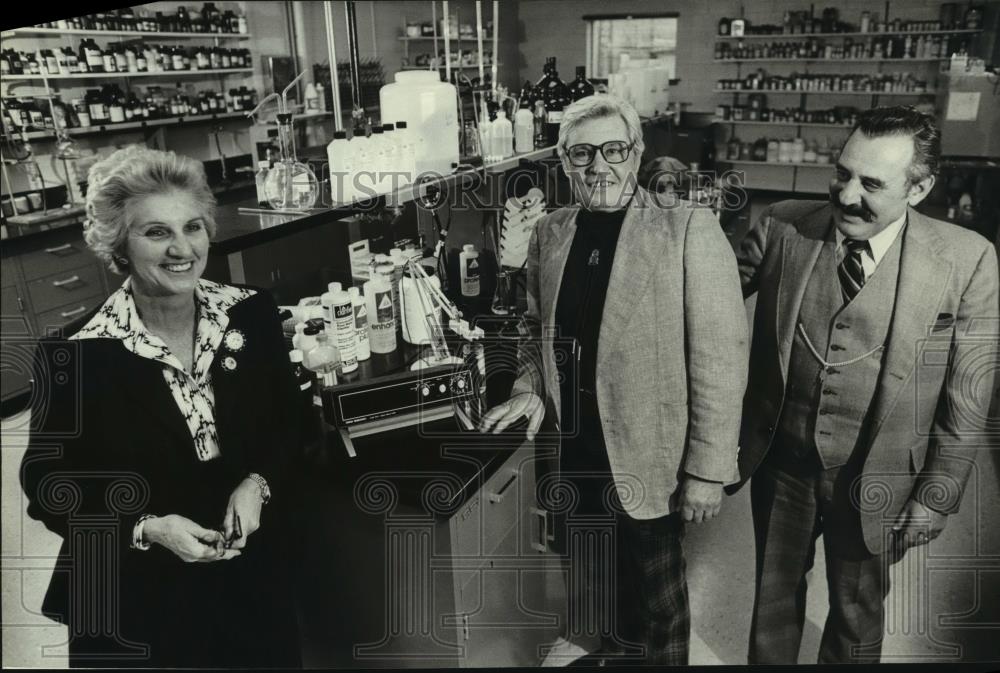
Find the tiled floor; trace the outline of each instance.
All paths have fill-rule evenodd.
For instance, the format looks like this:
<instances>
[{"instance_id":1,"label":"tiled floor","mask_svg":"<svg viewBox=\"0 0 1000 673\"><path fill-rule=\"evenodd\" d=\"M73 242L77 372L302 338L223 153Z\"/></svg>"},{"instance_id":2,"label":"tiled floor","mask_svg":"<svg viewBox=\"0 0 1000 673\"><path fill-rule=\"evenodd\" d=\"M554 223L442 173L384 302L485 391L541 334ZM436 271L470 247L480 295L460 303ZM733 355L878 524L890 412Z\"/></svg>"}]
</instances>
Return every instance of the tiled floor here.
<instances>
[{"instance_id":1,"label":"tiled floor","mask_svg":"<svg viewBox=\"0 0 1000 673\"><path fill-rule=\"evenodd\" d=\"M987 597L1000 595L1000 499L997 476L1000 471L1000 451L984 454L969 485L962 511L954 517L943 535L930 546L925 557L916 556L894 567L893 590L888 600L887 629L884 660L896 662L941 661L940 657L975 661L1000 660L1000 608ZM746 662L746 645L753 594L753 539L747 489L725 500L721 517L710 524L689 527L686 543L692 611L691 664L740 664ZM4 665L9 667L66 666L57 646L65 641L66 629L47 620L37 613L60 539L24 515L24 501L16 475L25 444L22 415L2 424L2 543L3 633ZM799 663L814 662L827 605L822 550L817 548L816 566L811 574L805 635ZM54 648L43 657L43 648Z\"/></svg>"}]
</instances>

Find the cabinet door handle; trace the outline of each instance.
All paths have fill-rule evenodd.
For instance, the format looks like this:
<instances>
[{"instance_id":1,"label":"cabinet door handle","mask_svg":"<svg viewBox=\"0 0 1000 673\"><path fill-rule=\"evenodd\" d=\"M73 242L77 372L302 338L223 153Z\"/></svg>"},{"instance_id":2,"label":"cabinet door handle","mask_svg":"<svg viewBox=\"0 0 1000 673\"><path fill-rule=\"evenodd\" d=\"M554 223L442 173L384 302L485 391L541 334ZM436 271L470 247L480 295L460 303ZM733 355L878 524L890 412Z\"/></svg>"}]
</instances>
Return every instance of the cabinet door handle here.
<instances>
[{"instance_id":1,"label":"cabinet door handle","mask_svg":"<svg viewBox=\"0 0 1000 673\"><path fill-rule=\"evenodd\" d=\"M532 540L531 545L532 549L539 552L548 552L548 542L554 539L554 535L549 531L548 511L537 508L532 506L531 511L533 516L537 517L538 529L538 535L536 539Z\"/></svg>"},{"instance_id":2,"label":"cabinet door handle","mask_svg":"<svg viewBox=\"0 0 1000 673\"><path fill-rule=\"evenodd\" d=\"M519 474L518 470L513 470L510 477L501 487L496 493L490 493L488 497L489 501L493 503L500 503L503 501L505 493L508 489L516 480Z\"/></svg>"},{"instance_id":3,"label":"cabinet door handle","mask_svg":"<svg viewBox=\"0 0 1000 673\"><path fill-rule=\"evenodd\" d=\"M68 278L62 280L56 281L52 281L52 285L55 287L60 287L80 281L80 278L77 274Z\"/></svg>"},{"instance_id":4,"label":"cabinet door handle","mask_svg":"<svg viewBox=\"0 0 1000 673\"><path fill-rule=\"evenodd\" d=\"M72 249L72 243L67 243L62 245L50 248L46 248L44 252L51 254L56 254Z\"/></svg>"},{"instance_id":5,"label":"cabinet door handle","mask_svg":"<svg viewBox=\"0 0 1000 673\"><path fill-rule=\"evenodd\" d=\"M87 306L82 305L81 306L73 310L59 313L61 318L67 318L75 316L81 314L87 310Z\"/></svg>"}]
</instances>

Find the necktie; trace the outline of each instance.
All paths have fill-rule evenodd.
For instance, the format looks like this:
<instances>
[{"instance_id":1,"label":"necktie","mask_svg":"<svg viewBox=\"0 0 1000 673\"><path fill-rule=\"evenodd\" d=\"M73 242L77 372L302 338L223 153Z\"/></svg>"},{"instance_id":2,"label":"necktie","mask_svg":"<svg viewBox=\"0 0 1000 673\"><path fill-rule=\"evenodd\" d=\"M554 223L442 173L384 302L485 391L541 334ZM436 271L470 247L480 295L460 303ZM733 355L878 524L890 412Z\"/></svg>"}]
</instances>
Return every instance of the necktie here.
<instances>
[{"instance_id":1,"label":"necktie","mask_svg":"<svg viewBox=\"0 0 1000 673\"><path fill-rule=\"evenodd\" d=\"M845 238L843 243L846 249L846 253L842 262L838 267L838 274L841 286L844 303L849 303L858 294L865 282L865 274L862 262L862 255L871 249L867 240L861 240Z\"/></svg>"}]
</instances>

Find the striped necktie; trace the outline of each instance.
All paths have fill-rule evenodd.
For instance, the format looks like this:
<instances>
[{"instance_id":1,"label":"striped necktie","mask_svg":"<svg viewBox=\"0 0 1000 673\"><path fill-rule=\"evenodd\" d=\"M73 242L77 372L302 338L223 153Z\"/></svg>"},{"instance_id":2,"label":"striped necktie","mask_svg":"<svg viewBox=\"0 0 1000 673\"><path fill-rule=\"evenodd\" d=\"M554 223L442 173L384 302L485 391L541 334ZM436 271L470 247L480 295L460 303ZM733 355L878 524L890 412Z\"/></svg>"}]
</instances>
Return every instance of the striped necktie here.
<instances>
[{"instance_id":1,"label":"striped necktie","mask_svg":"<svg viewBox=\"0 0 1000 673\"><path fill-rule=\"evenodd\" d=\"M838 267L838 274L841 286L843 299L845 304L849 303L856 296L866 281L864 268L862 262L862 255L870 250L869 241L845 238L843 242L846 250L844 258Z\"/></svg>"}]
</instances>

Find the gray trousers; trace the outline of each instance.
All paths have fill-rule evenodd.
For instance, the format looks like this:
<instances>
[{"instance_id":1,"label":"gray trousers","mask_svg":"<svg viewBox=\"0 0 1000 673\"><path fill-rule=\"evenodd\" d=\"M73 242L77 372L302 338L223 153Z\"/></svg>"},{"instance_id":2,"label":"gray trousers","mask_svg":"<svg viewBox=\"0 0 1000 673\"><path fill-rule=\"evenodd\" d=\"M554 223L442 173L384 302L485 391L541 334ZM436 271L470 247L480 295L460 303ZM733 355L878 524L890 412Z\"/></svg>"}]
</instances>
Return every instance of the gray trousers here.
<instances>
[{"instance_id":1,"label":"gray trousers","mask_svg":"<svg viewBox=\"0 0 1000 673\"><path fill-rule=\"evenodd\" d=\"M883 631L883 602L889 590L888 555L871 555L864 544L859 517L849 498L850 483L856 473L850 464L825 471L817 464L795 464L768 456L751 480L751 497L756 545L756 587L751 629L749 655L749 664L797 664L804 623L806 603L806 574L813 565L816 538L823 534L830 608L823 631L818 663L875 663L879 661Z\"/></svg>"}]
</instances>

